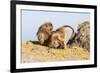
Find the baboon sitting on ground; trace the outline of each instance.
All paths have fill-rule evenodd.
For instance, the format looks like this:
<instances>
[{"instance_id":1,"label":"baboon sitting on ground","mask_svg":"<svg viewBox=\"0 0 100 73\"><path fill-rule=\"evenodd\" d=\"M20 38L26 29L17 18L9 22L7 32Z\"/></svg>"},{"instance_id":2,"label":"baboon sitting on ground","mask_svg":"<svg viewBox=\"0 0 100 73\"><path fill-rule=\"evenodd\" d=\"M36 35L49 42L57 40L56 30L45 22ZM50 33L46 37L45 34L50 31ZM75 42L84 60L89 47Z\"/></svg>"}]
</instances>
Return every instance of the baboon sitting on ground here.
<instances>
[{"instance_id":1,"label":"baboon sitting on ground","mask_svg":"<svg viewBox=\"0 0 100 73\"><path fill-rule=\"evenodd\" d=\"M48 40L52 32L53 28L53 26L51 22L45 22L44 24L39 27L37 34L39 42L41 45L46 45L46 42L48 42Z\"/></svg>"},{"instance_id":2,"label":"baboon sitting on ground","mask_svg":"<svg viewBox=\"0 0 100 73\"><path fill-rule=\"evenodd\" d=\"M89 21L85 21L81 23L78 25L78 27L77 32L74 37L69 40L67 44L71 47L76 46L84 48L88 50L89 52L90 50L90 22Z\"/></svg>"},{"instance_id":3,"label":"baboon sitting on ground","mask_svg":"<svg viewBox=\"0 0 100 73\"><path fill-rule=\"evenodd\" d=\"M67 44L67 38L66 27L67 27L71 28L73 32L72 31L72 35L74 34L74 30L71 26L67 25L65 25L61 27L55 31L53 31L50 37L49 43L49 47L56 48L65 48L63 49L67 48L66 42ZM72 37L73 36L71 36L71 37Z\"/></svg>"}]
</instances>

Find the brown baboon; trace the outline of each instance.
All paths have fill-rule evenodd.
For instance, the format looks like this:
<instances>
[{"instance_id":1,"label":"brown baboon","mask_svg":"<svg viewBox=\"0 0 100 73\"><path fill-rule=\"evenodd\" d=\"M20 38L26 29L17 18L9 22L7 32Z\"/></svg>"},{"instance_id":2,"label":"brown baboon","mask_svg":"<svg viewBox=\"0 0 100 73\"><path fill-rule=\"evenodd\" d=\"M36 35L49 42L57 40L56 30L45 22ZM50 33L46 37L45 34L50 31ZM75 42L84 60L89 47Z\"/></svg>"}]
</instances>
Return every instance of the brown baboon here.
<instances>
[{"instance_id":1,"label":"brown baboon","mask_svg":"<svg viewBox=\"0 0 100 73\"><path fill-rule=\"evenodd\" d=\"M49 47L56 48L65 48L63 49L67 48L66 42L67 44L67 38L66 27L68 27L72 29L72 36L70 37L72 37L74 33L74 29L70 26L69 25L65 25L61 27L55 31L53 31L50 37L49 43Z\"/></svg>"},{"instance_id":2,"label":"brown baboon","mask_svg":"<svg viewBox=\"0 0 100 73\"><path fill-rule=\"evenodd\" d=\"M77 32L74 37L69 40L67 44L69 45L69 47L77 46L87 49L89 52L90 50L90 22L89 21L85 21L81 23L78 25L78 27Z\"/></svg>"},{"instance_id":3,"label":"brown baboon","mask_svg":"<svg viewBox=\"0 0 100 73\"><path fill-rule=\"evenodd\" d=\"M44 24L39 27L37 34L39 42L41 45L46 45L46 43L48 40L52 32L53 28L53 26L51 22L45 22Z\"/></svg>"}]
</instances>

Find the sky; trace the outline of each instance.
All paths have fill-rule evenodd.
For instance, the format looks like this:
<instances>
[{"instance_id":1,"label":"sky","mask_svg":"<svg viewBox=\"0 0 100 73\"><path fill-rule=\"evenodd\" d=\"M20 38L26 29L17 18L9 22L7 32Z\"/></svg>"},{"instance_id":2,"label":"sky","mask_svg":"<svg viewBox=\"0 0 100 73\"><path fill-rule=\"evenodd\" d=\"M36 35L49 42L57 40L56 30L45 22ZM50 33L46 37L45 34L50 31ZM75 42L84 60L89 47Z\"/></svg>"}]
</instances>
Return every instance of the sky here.
<instances>
[{"instance_id":1,"label":"sky","mask_svg":"<svg viewBox=\"0 0 100 73\"><path fill-rule=\"evenodd\" d=\"M90 19L90 15L89 13L77 12L66 12L68 11L64 12L58 11L57 12L53 11L41 11L37 10L39 11L29 10L22 10L21 13L21 23L22 41L26 41L30 40L35 41L39 40L37 38L36 32L37 34L38 29L43 23L48 21L52 23L53 25L53 31L54 31L58 28L64 25L69 25L73 27L75 31L76 32L77 32L77 28L78 24L84 21L89 21ZM67 28L66 30L67 36L68 34L68 38L67 40L70 38L71 34L72 34L71 29Z\"/></svg>"}]
</instances>

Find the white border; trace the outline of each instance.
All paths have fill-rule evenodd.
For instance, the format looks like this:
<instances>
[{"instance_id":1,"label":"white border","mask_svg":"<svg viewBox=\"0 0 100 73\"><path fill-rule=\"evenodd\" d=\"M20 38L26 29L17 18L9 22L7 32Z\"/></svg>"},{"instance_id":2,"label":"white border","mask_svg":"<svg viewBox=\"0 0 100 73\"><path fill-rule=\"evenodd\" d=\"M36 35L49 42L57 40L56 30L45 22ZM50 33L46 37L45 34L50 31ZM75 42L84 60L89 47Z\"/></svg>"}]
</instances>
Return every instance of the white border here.
<instances>
[{"instance_id":1,"label":"white border","mask_svg":"<svg viewBox=\"0 0 100 73\"><path fill-rule=\"evenodd\" d=\"M28 5L16 5L16 67L17 69L24 68L33 68L46 67L61 66L66 66L77 65L81 65L94 64L94 10L92 9L79 8L75 8L65 7L67 8L63 7L56 7L46 6L42 6ZM21 29L20 31L20 24L21 26L20 22L21 18L20 13L21 9L26 9L41 10L47 10L51 11L49 10L54 11L66 11L81 12L89 12L90 14L90 25L91 23L90 30L90 49L91 47L90 54L90 60L75 61L70 61L56 62L47 62L33 63L29 63L21 64L21 52L20 54L21 50L21 47L20 49L21 45L21 39L20 41L21 37L20 38L21 31L20 33Z\"/></svg>"}]
</instances>

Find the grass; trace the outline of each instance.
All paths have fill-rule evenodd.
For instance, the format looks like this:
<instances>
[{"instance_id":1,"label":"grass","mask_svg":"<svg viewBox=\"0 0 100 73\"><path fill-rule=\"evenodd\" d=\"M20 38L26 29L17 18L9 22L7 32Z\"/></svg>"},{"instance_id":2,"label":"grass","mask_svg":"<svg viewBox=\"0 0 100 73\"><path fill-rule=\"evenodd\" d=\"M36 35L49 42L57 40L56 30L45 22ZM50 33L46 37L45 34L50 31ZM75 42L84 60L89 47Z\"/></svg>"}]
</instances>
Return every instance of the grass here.
<instances>
[{"instance_id":1,"label":"grass","mask_svg":"<svg viewBox=\"0 0 100 73\"><path fill-rule=\"evenodd\" d=\"M22 43L22 63L28 63L37 62L41 62L56 61L65 61L69 60L67 61L72 60L89 60L90 56L89 52L85 49L83 48L77 47L75 46L71 48L61 49L50 48L48 47L37 44L32 43L32 42L29 41L27 42Z\"/></svg>"}]
</instances>

